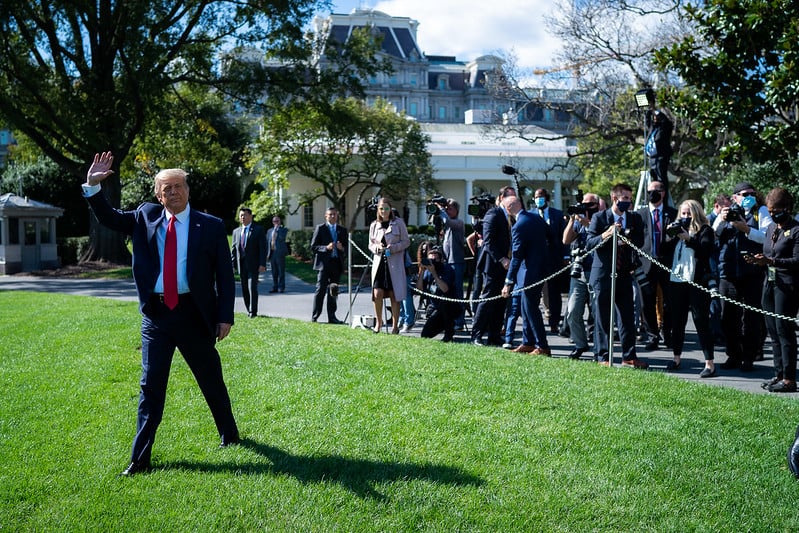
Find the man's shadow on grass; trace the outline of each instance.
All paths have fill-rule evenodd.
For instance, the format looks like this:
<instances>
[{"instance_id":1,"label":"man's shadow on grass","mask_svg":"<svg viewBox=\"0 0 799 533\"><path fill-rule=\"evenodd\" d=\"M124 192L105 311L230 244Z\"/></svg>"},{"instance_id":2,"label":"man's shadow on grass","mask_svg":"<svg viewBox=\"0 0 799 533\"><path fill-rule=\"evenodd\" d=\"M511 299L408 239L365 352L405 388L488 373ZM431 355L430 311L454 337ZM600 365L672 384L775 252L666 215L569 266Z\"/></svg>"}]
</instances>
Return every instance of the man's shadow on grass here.
<instances>
[{"instance_id":1,"label":"man's shadow on grass","mask_svg":"<svg viewBox=\"0 0 799 533\"><path fill-rule=\"evenodd\" d=\"M373 484L402 480L425 480L440 484L481 486L484 481L457 468L443 465L402 463L354 459L336 455L303 456L291 454L276 447L264 444L246 438L241 440L241 446L250 449L268 460L272 464L254 463L237 463L217 464L182 462L171 462L163 466L170 468L215 472L225 471L238 474L257 474L288 475L303 483L336 482L360 497L384 500L385 496L375 490Z\"/></svg>"}]
</instances>

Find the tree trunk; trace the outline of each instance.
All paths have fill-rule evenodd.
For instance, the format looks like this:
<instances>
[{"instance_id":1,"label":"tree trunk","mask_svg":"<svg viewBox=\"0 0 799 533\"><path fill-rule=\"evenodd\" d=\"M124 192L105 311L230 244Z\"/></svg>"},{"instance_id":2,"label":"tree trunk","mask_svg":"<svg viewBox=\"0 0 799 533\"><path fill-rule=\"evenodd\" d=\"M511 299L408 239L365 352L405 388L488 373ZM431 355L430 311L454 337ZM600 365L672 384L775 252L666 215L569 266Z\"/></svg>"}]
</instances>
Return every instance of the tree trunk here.
<instances>
[{"instance_id":1,"label":"tree trunk","mask_svg":"<svg viewBox=\"0 0 799 533\"><path fill-rule=\"evenodd\" d=\"M90 213L90 241L89 246L79 259L79 262L92 261L104 261L119 264L130 264L131 258L125 243L125 235L101 225L93 213ZM105 194L112 206L119 208L121 195L121 182L116 174L103 181L101 194Z\"/></svg>"}]
</instances>

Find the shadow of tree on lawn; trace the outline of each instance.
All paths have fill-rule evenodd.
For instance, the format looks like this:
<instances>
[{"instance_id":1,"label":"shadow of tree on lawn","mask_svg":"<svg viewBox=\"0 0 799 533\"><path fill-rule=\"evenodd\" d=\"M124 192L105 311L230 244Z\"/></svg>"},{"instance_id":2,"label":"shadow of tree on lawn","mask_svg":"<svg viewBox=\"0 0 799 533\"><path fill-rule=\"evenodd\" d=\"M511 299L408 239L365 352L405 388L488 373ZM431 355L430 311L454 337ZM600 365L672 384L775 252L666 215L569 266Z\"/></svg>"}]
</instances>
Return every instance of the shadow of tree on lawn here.
<instances>
[{"instance_id":1,"label":"shadow of tree on lawn","mask_svg":"<svg viewBox=\"0 0 799 533\"><path fill-rule=\"evenodd\" d=\"M424 480L442 484L479 486L483 484L483 480L457 468L443 465L403 463L367 460L349 458L338 455L316 455L312 456L294 455L276 447L260 443L250 439L242 439L241 446L249 449L269 460L271 464L257 463L238 463L216 464L179 461L166 463L162 467L180 469L213 472L227 471L238 474L257 474L288 475L303 483L338 483L360 497L384 500L385 496L375 490L374 484L393 481Z\"/></svg>"}]
</instances>

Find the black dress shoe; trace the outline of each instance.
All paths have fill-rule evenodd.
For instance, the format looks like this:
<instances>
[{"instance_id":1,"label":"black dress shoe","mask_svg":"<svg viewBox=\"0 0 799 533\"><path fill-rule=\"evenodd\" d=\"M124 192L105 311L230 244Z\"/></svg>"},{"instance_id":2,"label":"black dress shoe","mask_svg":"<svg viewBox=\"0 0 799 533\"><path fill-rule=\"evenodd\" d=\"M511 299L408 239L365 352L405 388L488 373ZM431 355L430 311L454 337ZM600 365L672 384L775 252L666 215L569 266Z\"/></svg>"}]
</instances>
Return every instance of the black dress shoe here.
<instances>
[{"instance_id":1,"label":"black dress shoe","mask_svg":"<svg viewBox=\"0 0 799 533\"><path fill-rule=\"evenodd\" d=\"M278 291L278 289L273 289L268 292L270 293L277 293Z\"/></svg>"},{"instance_id":2,"label":"black dress shoe","mask_svg":"<svg viewBox=\"0 0 799 533\"><path fill-rule=\"evenodd\" d=\"M796 383L787 383L784 381L780 381L766 389L770 392L777 393L793 393L797 391Z\"/></svg>"},{"instance_id":3,"label":"black dress shoe","mask_svg":"<svg viewBox=\"0 0 799 533\"><path fill-rule=\"evenodd\" d=\"M649 351L653 351L658 349L658 342L654 341L655 342L647 342L645 345L645 350Z\"/></svg>"},{"instance_id":4,"label":"black dress shoe","mask_svg":"<svg viewBox=\"0 0 799 533\"><path fill-rule=\"evenodd\" d=\"M794 443L789 447L788 454L788 462L789 468L795 477L799 479L799 427L797 427Z\"/></svg>"},{"instance_id":5,"label":"black dress shoe","mask_svg":"<svg viewBox=\"0 0 799 533\"><path fill-rule=\"evenodd\" d=\"M734 370L739 368L741 364L739 360L728 358L725 362L720 365L722 369L729 370Z\"/></svg>"},{"instance_id":6,"label":"black dress shoe","mask_svg":"<svg viewBox=\"0 0 799 533\"><path fill-rule=\"evenodd\" d=\"M219 446L221 448L225 448L233 445L237 445L241 443L239 436L234 436L236 437L229 438L225 438L223 437Z\"/></svg>"},{"instance_id":7,"label":"black dress shoe","mask_svg":"<svg viewBox=\"0 0 799 533\"><path fill-rule=\"evenodd\" d=\"M774 377L769 380L761 383L761 388L766 389L766 390L770 387L781 381L782 381L782 377Z\"/></svg>"},{"instance_id":8,"label":"black dress shoe","mask_svg":"<svg viewBox=\"0 0 799 533\"><path fill-rule=\"evenodd\" d=\"M580 358L586 350L587 349L583 349L575 348L569 353L568 357L575 360L580 359Z\"/></svg>"},{"instance_id":9,"label":"black dress shoe","mask_svg":"<svg viewBox=\"0 0 799 533\"><path fill-rule=\"evenodd\" d=\"M328 322L330 324L337 324L335 325L345 324L345 322L340 320L336 318L331 318L333 319L329 319Z\"/></svg>"},{"instance_id":10,"label":"black dress shoe","mask_svg":"<svg viewBox=\"0 0 799 533\"><path fill-rule=\"evenodd\" d=\"M119 476L129 477L141 473L149 472L151 469L151 465L148 463L141 463L131 462L126 469L121 472Z\"/></svg>"}]
</instances>

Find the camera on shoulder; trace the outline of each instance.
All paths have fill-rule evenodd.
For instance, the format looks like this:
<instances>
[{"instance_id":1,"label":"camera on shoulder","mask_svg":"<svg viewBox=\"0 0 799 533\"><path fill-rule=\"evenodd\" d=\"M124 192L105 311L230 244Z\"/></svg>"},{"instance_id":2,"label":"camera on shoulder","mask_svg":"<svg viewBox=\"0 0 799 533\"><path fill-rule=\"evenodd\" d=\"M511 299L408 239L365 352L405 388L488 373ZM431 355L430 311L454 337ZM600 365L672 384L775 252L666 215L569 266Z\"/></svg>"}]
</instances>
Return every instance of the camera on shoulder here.
<instances>
[{"instance_id":1,"label":"camera on shoulder","mask_svg":"<svg viewBox=\"0 0 799 533\"><path fill-rule=\"evenodd\" d=\"M437 194L428 200L426 208L426 214L431 215L437 214L441 208L446 207L447 201L445 197L439 194Z\"/></svg>"}]
</instances>

